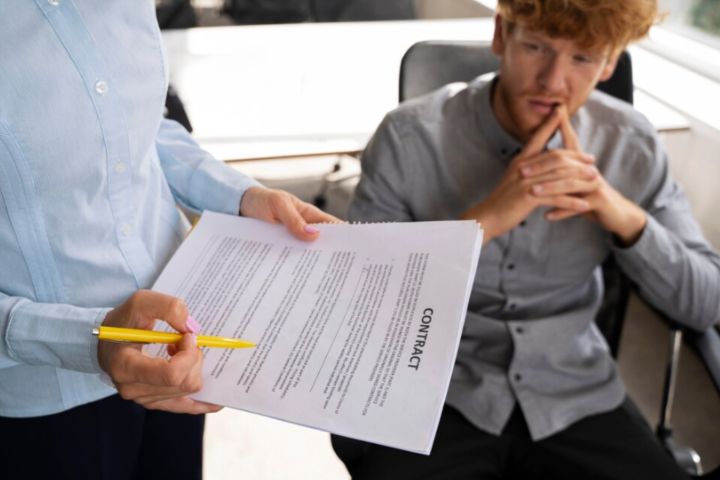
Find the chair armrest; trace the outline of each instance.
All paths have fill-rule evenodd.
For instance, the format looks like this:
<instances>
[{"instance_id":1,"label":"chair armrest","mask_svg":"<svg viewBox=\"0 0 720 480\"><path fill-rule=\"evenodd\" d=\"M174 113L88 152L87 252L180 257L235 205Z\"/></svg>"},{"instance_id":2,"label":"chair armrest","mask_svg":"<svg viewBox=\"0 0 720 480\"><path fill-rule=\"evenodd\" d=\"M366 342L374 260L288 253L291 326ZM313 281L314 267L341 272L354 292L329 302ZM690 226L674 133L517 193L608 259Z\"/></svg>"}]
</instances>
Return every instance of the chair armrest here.
<instances>
[{"instance_id":1,"label":"chair armrest","mask_svg":"<svg viewBox=\"0 0 720 480\"><path fill-rule=\"evenodd\" d=\"M666 451L670 453L681 468L692 475L697 476L703 473L701 458L693 448L675 443L670 419L673 405L681 344L684 336L686 341L698 354L718 391L718 373L720 373L720 339L713 327L704 332L699 332L686 328L654 309L658 316L667 322L670 332L670 338L667 362L663 387L659 421L656 428L656 435Z\"/></svg>"},{"instance_id":2,"label":"chair armrest","mask_svg":"<svg viewBox=\"0 0 720 480\"><path fill-rule=\"evenodd\" d=\"M668 350L668 355L663 386L659 421L656 428L656 435L663 446L673 457L682 469L694 476L701 475L703 471L701 459L695 450L689 447L676 444L673 438L673 430L671 424L671 414L673 406L679 358L683 339L698 356L709 375L717 392L720 392L720 336L716 326L700 332L684 326L657 309L639 295L637 296L654 312L656 316L666 323L670 332Z\"/></svg>"},{"instance_id":3,"label":"chair armrest","mask_svg":"<svg viewBox=\"0 0 720 480\"><path fill-rule=\"evenodd\" d=\"M693 349L697 354L701 360L715 386L717 391L720 392L720 334L717 327L712 327L702 332L698 332L689 329L685 329L685 337L686 341Z\"/></svg>"},{"instance_id":4,"label":"chair armrest","mask_svg":"<svg viewBox=\"0 0 720 480\"><path fill-rule=\"evenodd\" d=\"M710 377L716 389L720 394L720 334L718 330L718 326L714 326L702 331L698 331L684 326L645 302L654 312L656 315L666 322L671 332L678 331L682 332L684 341L698 356Z\"/></svg>"}]
</instances>

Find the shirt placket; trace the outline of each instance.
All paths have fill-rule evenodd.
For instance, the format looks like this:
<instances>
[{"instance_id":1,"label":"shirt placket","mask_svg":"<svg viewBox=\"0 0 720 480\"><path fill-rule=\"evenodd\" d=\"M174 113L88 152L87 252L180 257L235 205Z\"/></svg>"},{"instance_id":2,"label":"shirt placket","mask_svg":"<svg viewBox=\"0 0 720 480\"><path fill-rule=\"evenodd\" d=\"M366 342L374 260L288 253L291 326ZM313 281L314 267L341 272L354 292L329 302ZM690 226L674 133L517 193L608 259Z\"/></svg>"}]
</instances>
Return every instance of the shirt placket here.
<instances>
[{"instance_id":1,"label":"shirt placket","mask_svg":"<svg viewBox=\"0 0 720 480\"><path fill-rule=\"evenodd\" d=\"M115 235L118 246L138 286L148 286L152 280L152 262L139 234L136 216L139 206L133 202L132 168L127 126L119 97L114 90L111 76L107 70L93 39L72 2L65 0L36 0L36 4L40 7L69 55L82 78L97 115L104 142L108 190L108 198L113 216Z\"/></svg>"},{"instance_id":2,"label":"shirt placket","mask_svg":"<svg viewBox=\"0 0 720 480\"><path fill-rule=\"evenodd\" d=\"M527 226L528 220L522 220L519 225L510 232L508 246L501 262L502 283L506 298L503 312L510 318L516 318L519 310L523 312L526 300L523 294L522 275L523 260L521 256L527 251L527 243L531 241ZM525 374L524 369L527 364L525 360L527 351L526 342L528 329L532 327L531 322L520 321L507 321L507 327L513 341L513 358L507 374L509 383L516 394L516 398L520 399Z\"/></svg>"}]
</instances>

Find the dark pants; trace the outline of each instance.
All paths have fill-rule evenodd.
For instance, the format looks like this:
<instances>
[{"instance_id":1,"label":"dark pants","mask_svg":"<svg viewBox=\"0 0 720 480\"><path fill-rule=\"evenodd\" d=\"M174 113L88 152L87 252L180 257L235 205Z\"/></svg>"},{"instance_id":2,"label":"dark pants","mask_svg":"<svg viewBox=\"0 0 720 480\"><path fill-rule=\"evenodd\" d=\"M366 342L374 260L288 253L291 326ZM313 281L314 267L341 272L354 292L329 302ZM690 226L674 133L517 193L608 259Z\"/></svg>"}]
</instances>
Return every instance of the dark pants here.
<instances>
[{"instance_id":1,"label":"dark pants","mask_svg":"<svg viewBox=\"0 0 720 480\"><path fill-rule=\"evenodd\" d=\"M684 479L688 478L662 448L634 405L628 400L620 407L612 411L583 419L551 437L535 442L531 440L524 418L517 406L500 437L476 429L454 408L445 406L430 457L336 436L332 438L333 448L347 467L354 480L409 479L417 480L492 479L633 479Z\"/></svg>"},{"instance_id":2,"label":"dark pants","mask_svg":"<svg viewBox=\"0 0 720 480\"><path fill-rule=\"evenodd\" d=\"M30 418L14 418L0 417L0 477L13 480L64 479L81 480L200 479L202 475L202 444L204 416L183 415L147 410L133 402L127 401L116 395L53 415Z\"/></svg>"}]
</instances>

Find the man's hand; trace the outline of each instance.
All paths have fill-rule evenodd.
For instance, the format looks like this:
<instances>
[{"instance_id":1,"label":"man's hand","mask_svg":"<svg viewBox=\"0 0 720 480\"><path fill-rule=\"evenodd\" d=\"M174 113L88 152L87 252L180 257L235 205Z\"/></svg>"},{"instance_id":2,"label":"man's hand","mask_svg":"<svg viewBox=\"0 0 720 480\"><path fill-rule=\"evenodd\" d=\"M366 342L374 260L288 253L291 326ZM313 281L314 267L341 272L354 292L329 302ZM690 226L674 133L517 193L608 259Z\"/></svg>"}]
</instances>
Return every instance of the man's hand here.
<instances>
[{"instance_id":1,"label":"man's hand","mask_svg":"<svg viewBox=\"0 0 720 480\"><path fill-rule=\"evenodd\" d=\"M341 221L335 217L323 212L315 206L302 201L290 193L279 190L256 187L251 187L246 191L241 200L240 211L241 215L267 221L271 223L282 223L296 237L302 240L314 240L318 235L318 230L307 223L336 223Z\"/></svg>"},{"instance_id":2,"label":"man's hand","mask_svg":"<svg viewBox=\"0 0 720 480\"><path fill-rule=\"evenodd\" d=\"M524 165L522 172L526 179L534 181L533 194L539 198L560 195L574 195L588 203L590 209L585 212L558 207L547 213L546 218L551 221L562 220L583 213L590 219L599 222L606 230L615 234L623 245L630 246L636 242L648 221L644 210L618 192L598 172L593 179L583 178L579 171L575 176L563 175L562 168L551 162L537 159ZM566 111L562 110L560 114L560 127L565 147L570 151L583 152L573 129Z\"/></svg>"},{"instance_id":3,"label":"man's hand","mask_svg":"<svg viewBox=\"0 0 720 480\"><path fill-rule=\"evenodd\" d=\"M198 327L196 322L189 317L187 309L182 301L174 297L141 289L121 305L108 313L102 325L144 329L151 330L157 318L163 320L185 335L178 344L167 346L171 356L169 360L147 356L142 352L140 344L98 341L98 358L100 366L111 378L121 396L125 399L132 400L150 409L157 409L180 413L200 414L218 411L223 407L192 400L188 395L199 391L202 386L202 371L203 359L201 351L197 348L194 333Z\"/></svg>"},{"instance_id":4,"label":"man's hand","mask_svg":"<svg viewBox=\"0 0 720 480\"><path fill-rule=\"evenodd\" d=\"M484 243L516 227L538 206L549 206L561 211L581 213L587 211L590 207L587 201L575 195L563 192L553 194L537 195L532 192L539 186L551 180L560 181L576 177L590 182L597 174L593 166L594 158L579 151L561 150L543 151L547 142L560 125L561 113L555 110L538 129L519 154L512 161L497 187L485 200L463 214L462 218L475 219L481 223L485 232ZM527 168L531 175L524 174ZM542 170L534 171L542 165Z\"/></svg>"}]
</instances>

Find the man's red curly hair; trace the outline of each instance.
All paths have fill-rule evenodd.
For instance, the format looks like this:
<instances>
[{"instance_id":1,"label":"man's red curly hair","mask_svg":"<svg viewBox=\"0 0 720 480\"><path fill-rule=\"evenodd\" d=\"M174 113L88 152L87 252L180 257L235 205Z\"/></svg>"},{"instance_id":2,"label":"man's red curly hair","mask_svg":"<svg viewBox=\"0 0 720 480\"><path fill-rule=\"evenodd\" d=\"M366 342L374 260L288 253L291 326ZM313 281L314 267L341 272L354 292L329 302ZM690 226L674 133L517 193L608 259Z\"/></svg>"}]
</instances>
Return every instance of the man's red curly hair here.
<instances>
[{"instance_id":1,"label":"man's red curly hair","mask_svg":"<svg viewBox=\"0 0 720 480\"><path fill-rule=\"evenodd\" d=\"M658 18L657 0L498 0L497 12L502 17L509 33L516 24L528 29L542 32L554 37L575 39L582 48L600 48L609 46L612 53L617 53L626 47L629 43L644 37Z\"/></svg>"}]
</instances>

